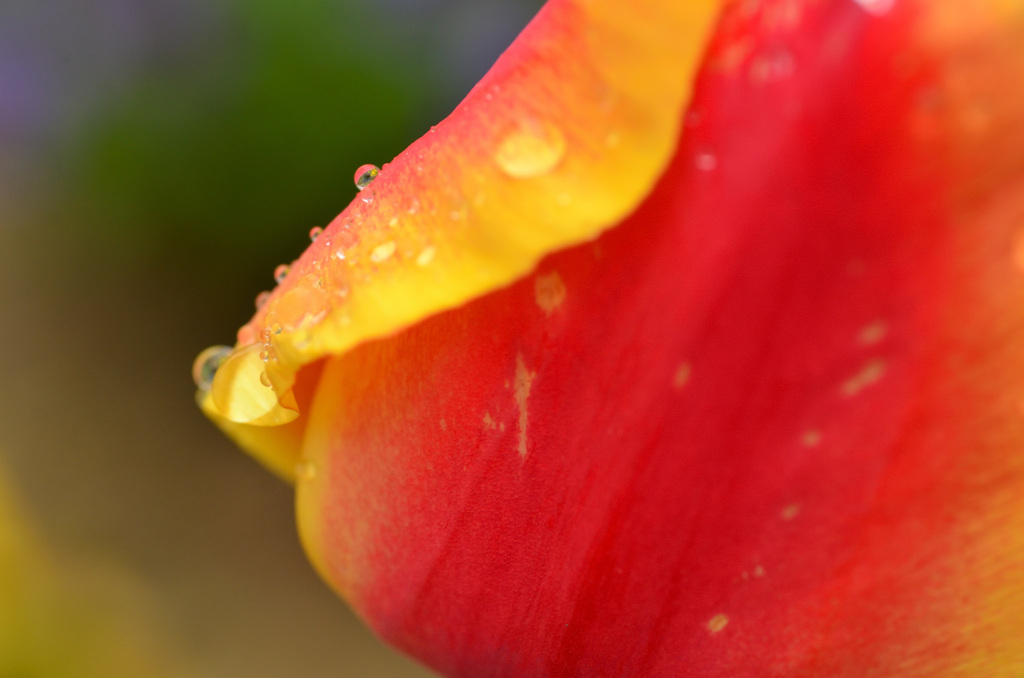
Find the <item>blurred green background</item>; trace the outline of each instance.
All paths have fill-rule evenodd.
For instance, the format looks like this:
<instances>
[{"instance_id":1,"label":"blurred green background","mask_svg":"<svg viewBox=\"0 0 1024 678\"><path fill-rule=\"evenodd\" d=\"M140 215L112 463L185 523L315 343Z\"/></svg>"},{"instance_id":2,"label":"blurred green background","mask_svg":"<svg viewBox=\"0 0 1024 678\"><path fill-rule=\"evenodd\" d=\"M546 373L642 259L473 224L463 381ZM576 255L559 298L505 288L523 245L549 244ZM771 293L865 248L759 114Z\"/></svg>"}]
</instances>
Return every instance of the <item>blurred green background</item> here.
<instances>
[{"instance_id":1,"label":"blurred green background","mask_svg":"<svg viewBox=\"0 0 1024 678\"><path fill-rule=\"evenodd\" d=\"M34 529L28 557L21 536L5 557L0 547L0 593L6 580L25 609L0 608L0 634L6 620L17 627L0 647L0 670L20 650L19 676L94 675L68 639L77 638L116 661L121 640L171 676L429 676L375 640L315 575L301 553L294 527L291 490L236 450L194 407L190 368L193 357L208 344L233 342L234 331L251 315L256 294L272 286L272 268L299 255L311 226L327 224L355 195L351 177L358 164L386 162L451 110L540 6L537 0L0 0L0 472L13 488L15 507ZM47 593L38 600L26 594L42 576Z\"/></svg>"}]
</instances>

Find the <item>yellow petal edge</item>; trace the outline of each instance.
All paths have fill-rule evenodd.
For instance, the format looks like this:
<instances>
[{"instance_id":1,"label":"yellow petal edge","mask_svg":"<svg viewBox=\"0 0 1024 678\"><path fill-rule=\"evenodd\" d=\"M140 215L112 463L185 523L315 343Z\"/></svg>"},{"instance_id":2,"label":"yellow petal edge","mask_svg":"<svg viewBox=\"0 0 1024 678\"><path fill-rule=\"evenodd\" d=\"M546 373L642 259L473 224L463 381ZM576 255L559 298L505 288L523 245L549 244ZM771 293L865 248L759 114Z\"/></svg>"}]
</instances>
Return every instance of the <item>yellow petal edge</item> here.
<instances>
[{"instance_id":1,"label":"yellow petal edge","mask_svg":"<svg viewBox=\"0 0 1024 678\"><path fill-rule=\"evenodd\" d=\"M719 0L646 0L628 5L620 0L551 0L453 113L384 168L296 262L250 323L240 329L236 348L217 371L211 388L198 394L201 409L241 446L285 478L292 479L302 437L301 403L292 392L299 369L328 355L340 354L365 341L387 336L440 311L453 308L528 274L547 253L592 239L627 216L651 190L675 148L694 77L720 5Z\"/></svg>"}]
</instances>

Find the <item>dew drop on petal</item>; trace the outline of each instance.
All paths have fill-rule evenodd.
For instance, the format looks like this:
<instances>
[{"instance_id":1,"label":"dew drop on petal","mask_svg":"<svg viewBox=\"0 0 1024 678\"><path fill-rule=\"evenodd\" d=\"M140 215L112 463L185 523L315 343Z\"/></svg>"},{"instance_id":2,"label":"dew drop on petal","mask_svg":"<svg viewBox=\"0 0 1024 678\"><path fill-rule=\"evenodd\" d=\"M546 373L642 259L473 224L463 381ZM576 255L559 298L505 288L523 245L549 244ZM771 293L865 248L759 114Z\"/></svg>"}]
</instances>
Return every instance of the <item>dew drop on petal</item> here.
<instances>
[{"instance_id":1,"label":"dew drop on petal","mask_svg":"<svg viewBox=\"0 0 1024 678\"><path fill-rule=\"evenodd\" d=\"M436 254L436 249L432 246L428 246L421 251L417 257L416 260L417 265L422 266L426 266L432 262Z\"/></svg>"},{"instance_id":2,"label":"dew drop on petal","mask_svg":"<svg viewBox=\"0 0 1024 678\"><path fill-rule=\"evenodd\" d=\"M301 481L310 481L315 479L318 473L316 464L314 462L306 460L297 464L295 472L296 478Z\"/></svg>"},{"instance_id":3,"label":"dew drop on petal","mask_svg":"<svg viewBox=\"0 0 1024 678\"><path fill-rule=\"evenodd\" d=\"M276 267L274 273L274 278L278 283L282 283L288 275L290 271L290 266L286 264L281 264Z\"/></svg>"},{"instance_id":4,"label":"dew drop on petal","mask_svg":"<svg viewBox=\"0 0 1024 678\"><path fill-rule=\"evenodd\" d=\"M530 178L550 173L559 163L566 153L566 143L564 135L559 128L549 123L533 121L522 125L505 136L499 144L494 157L497 164L504 173L514 178Z\"/></svg>"},{"instance_id":5,"label":"dew drop on petal","mask_svg":"<svg viewBox=\"0 0 1024 678\"><path fill-rule=\"evenodd\" d=\"M232 347L223 345L215 345L206 349L199 354L193 363L192 376L197 388L202 391L208 391L212 385L213 380L217 370L232 351Z\"/></svg>"},{"instance_id":6,"label":"dew drop on petal","mask_svg":"<svg viewBox=\"0 0 1024 678\"><path fill-rule=\"evenodd\" d=\"M705 151L697 153L694 161L697 169L706 172L714 171L718 166L718 158L712 153Z\"/></svg>"},{"instance_id":7,"label":"dew drop on petal","mask_svg":"<svg viewBox=\"0 0 1024 678\"><path fill-rule=\"evenodd\" d=\"M717 614L707 622L707 628L710 633L715 634L723 630L729 622L728 616L724 614Z\"/></svg>"},{"instance_id":8,"label":"dew drop on petal","mask_svg":"<svg viewBox=\"0 0 1024 678\"><path fill-rule=\"evenodd\" d=\"M265 306L269 299L271 295L271 293L267 291L262 291L256 296L255 303L256 311L261 310Z\"/></svg>"},{"instance_id":9,"label":"dew drop on petal","mask_svg":"<svg viewBox=\"0 0 1024 678\"><path fill-rule=\"evenodd\" d=\"M866 12L875 16L881 16L886 14L893 8L896 0L853 0Z\"/></svg>"},{"instance_id":10,"label":"dew drop on petal","mask_svg":"<svg viewBox=\"0 0 1024 678\"><path fill-rule=\"evenodd\" d=\"M357 169L354 176L354 181L357 189L361 191L369 186L380 173L380 169L374 165L370 164L364 164Z\"/></svg>"},{"instance_id":11,"label":"dew drop on petal","mask_svg":"<svg viewBox=\"0 0 1024 678\"><path fill-rule=\"evenodd\" d=\"M272 387L272 383L266 371L265 370L260 373L259 379L262 385L269 388Z\"/></svg>"},{"instance_id":12,"label":"dew drop on petal","mask_svg":"<svg viewBox=\"0 0 1024 678\"><path fill-rule=\"evenodd\" d=\"M272 334L276 335L281 333L282 331L282 327L279 323L275 323L271 326L270 330Z\"/></svg>"},{"instance_id":13,"label":"dew drop on petal","mask_svg":"<svg viewBox=\"0 0 1024 678\"><path fill-rule=\"evenodd\" d=\"M309 235L311 242L315 242L322 233L323 232L323 228L319 226L315 226L310 230Z\"/></svg>"},{"instance_id":14,"label":"dew drop on petal","mask_svg":"<svg viewBox=\"0 0 1024 678\"><path fill-rule=\"evenodd\" d=\"M750 68L750 78L756 82L766 83L782 81L792 76L796 65L793 56L787 51L779 49L770 51L753 59Z\"/></svg>"},{"instance_id":15,"label":"dew drop on petal","mask_svg":"<svg viewBox=\"0 0 1024 678\"><path fill-rule=\"evenodd\" d=\"M380 263L390 258L394 253L397 246L394 241L389 241L374 248L370 254L370 258L373 263Z\"/></svg>"}]
</instances>

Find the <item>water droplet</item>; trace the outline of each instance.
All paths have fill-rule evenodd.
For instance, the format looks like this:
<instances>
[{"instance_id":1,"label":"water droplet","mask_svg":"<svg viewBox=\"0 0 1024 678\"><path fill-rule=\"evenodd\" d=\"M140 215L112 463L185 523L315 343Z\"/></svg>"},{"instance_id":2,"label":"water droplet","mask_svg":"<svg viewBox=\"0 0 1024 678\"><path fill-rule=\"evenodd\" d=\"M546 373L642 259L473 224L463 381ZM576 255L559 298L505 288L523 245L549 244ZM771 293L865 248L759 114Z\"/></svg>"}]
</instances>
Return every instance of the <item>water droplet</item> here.
<instances>
[{"instance_id":1,"label":"water droplet","mask_svg":"<svg viewBox=\"0 0 1024 678\"><path fill-rule=\"evenodd\" d=\"M265 306L269 299L272 294L268 291L262 291L256 296L255 303L256 311L261 310Z\"/></svg>"},{"instance_id":2,"label":"water droplet","mask_svg":"<svg viewBox=\"0 0 1024 678\"><path fill-rule=\"evenodd\" d=\"M702 171L709 172L715 170L718 166L718 158L712 153L706 151L697 153L694 161L697 168Z\"/></svg>"},{"instance_id":3,"label":"water droplet","mask_svg":"<svg viewBox=\"0 0 1024 678\"><path fill-rule=\"evenodd\" d=\"M268 348L264 348L259 354L259 358L265 363L269 362L272 356L272 349Z\"/></svg>"},{"instance_id":4,"label":"water droplet","mask_svg":"<svg viewBox=\"0 0 1024 678\"><path fill-rule=\"evenodd\" d=\"M360 197L364 203L369 204L373 202L375 196L374 192L370 191L361 194Z\"/></svg>"},{"instance_id":5,"label":"water droplet","mask_svg":"<svg viewBox=\"0 0 1024 678\"><path fill-rule=\"evenodd\" d=\"M275 280L279 283L282 283L287 277L290 271L290 266L286 264L281 264L275 268L274 275Z\"/></svg>"},{"instance_id":6,"label":"water droplet","mask_svg":"<svg viewBox=\"0 0 1024 678\"><path fill-rule=\"evenodd\" d=\"M272 383L266 371L265 370L260 373L259 379L262 385L266 387L271 388L272 387Z\"/></svg>"},{"instance_id":7,"label":"water droplet","mask_svg":"<svg viewBox=\"0 0 1024 678\"><path fill-rule=\"evenodd\" d=\"M313 335L307 329L297 334L294 341L295 348L301 350L306 348L311 344ZM320 319L312 318L318 323Z\"/></svg>"},{"instance_id":8,"label":"water droplet","mask_svg":"<svg viewBox=\"0 0 1024 678\"><path fill-rule=\"evenodd\" d=\"M311 242L315 242L322 233L323 232L323 228L319 226L315 226L310 230L309 235Z\"/></svg>"},{"instance_id":9,"label":"water droplet","mask_svg":"<svg viewBox=\"0 0 1024 678\"><path fill-rule=\"evenodd\" d=\"M421 266L425 266L432 262L436 254L436 248L432 246L428 246L420 252L416 260L417 265Z\"/></svg>"},{"instance_id":10,"label":"water droplet","mask_svg":"<svg viewBox=\"0 0 1024 678\"><path fill-rule=\"evenodd\" d=\"M750 78L756 82L764 83L781 81L792 76L795 69L795 61L793 57L787 50L778 49L758 56L752 62L750 68Z\"/></svg>"},{"instance_id":11,"label":"water droplet","mask_svg":"<svg viewBox=\"0 0 1024 678\"><path fill-rule=\"evenodd\" d=\"M354 176L354 181L357 189L361 191L369 186L380 173L380 169L374 165L370 164L364 164L357 169Z\"/></svg>"},{"instance_id":12,"label":"water droplet","mask_svg":"<svg viewBox=\"0 0 1024 678\"><path fill-rule=\"evenodd\" d=\"M555 168L565 155L566 143L564 136L558 128L549 123L532 121L524 124L504 137L495 152L495 161L506 174L514 178L530 178L549 173Z\"/></svg>"},{"instance_id":13,"label":"water droplet","mask_svg":"<svg viewBox=\"0 0 1024 678\"><path fill-rule=\"evenodd\" d=\"M192 376L197 388L202 391L208 391L212 384L216 371L233 350L231 346L217 345L206 349L199 354L193 363Z\"/></svg>"},{"instance_id":14,"label":"water droplet","mask_svg":"<svg viewBox=\"0 0 1024 678\"><path fill-rule=\"evenodd\" d=\"M371 253L370 258L372 262L377 263L383 262L390 258L394 253L397 246L394 241L389 241L374 248Z\"/></svg>"},{"instance_id":15,"label":"water droplet","mask_svg":"<svg viewBox=\"0 0 1024 678\"><path fill-rule=\"evenodd\" d=\"M802 444L807 447L815 447L821 443L822 436L820 431L813 429L805 432L801 438Z\"/></svg>"},{"instance_id":16,"label":"water droplet","mask_svg":"<svg viewBox=\"0 0 1024 678\"><path fill-rule=\"evenodd\" d=\"M896 0L853 0L866 12L875 16L881 16L886 14L893 8Z\"/></svg>"},{"instance_id":17,"label":"water droplet","mask_svg":"<svg viewBox=\"0 0 1024 678\"><path fill-rule=\"evenodd\" d=\"M318 473L316 464L314 462L306 460L297 464L295 471L296 478L301 481L310 481L315 479Z\"/></svg>"},{"instance_id":18,"label":"water droplet","mask_svg":"<svg viewBox=\"0 0 1024 678\"><path fill-rule=\"evenodd\" d=\"M707 622L707 628L713 635L720 632L729 624L729 619L727 615L723 614L717 614Z\"/></svg>"},{"instance_id":19,"label":"water droplet","mask_svg":"<svg viewBox=\"0 0 1024 678\"><path fill-rule=\"evenodd\" d=\"M270 327L271 334L276 335L280 334L282 331L282 327L279 323L275 323Z\"/></svg>"}]
</instances>

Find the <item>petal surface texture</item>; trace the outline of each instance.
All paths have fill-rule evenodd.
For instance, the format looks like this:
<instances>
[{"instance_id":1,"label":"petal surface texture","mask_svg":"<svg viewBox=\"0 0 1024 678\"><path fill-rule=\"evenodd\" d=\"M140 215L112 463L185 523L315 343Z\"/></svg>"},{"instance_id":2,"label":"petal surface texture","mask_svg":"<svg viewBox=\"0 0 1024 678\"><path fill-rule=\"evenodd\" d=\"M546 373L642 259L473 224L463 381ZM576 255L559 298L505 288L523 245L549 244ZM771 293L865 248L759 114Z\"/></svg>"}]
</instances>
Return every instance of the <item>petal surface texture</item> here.
<instances>
[{"instance_id":1,"label":"petal surface texture","mask_svg":"<svg viewBox=\"0 0 1024 678\"><path fill-rule=\"evenodd\" d=\"M672 156L680 130L679 110L689 101L695 73L718 9L718 0L675 2L644 0L625 10L614 0L556 0L548 4L453 113L369 180L346 210L331 223L298 261L280 271L281 283L251 322L239 331L237 349L219 371L202 406L225 430L278 471L294 463L298 449L283 443L295 436L255 432L244 427L280 427L296 420L303 408L292 390L297 370L328 355L341 353L369 339L386 336L442 310L452 308L527 275L546 253L593 238L625 217L649 193Z\"/></svg>"},{"instance_id":2,"label":"petal surface texture","mask_svg":"<svg viewBox=\"0 0 1024 678\"><path fill-rule=\"evenodd\" d=\"M302 538L317 568L383 637L450 676L1024 676L1024 190L1024 6L1019 2L880 2L767 0L728 4L696 88L685 134L655 190L625 222L591 241L551 254L516 284L324 361L308 407L297 492ZM520 219L547 218L545 209L526 201ZM416 182L414 163L401 176Z\"/></svg>"}]
</instances>

